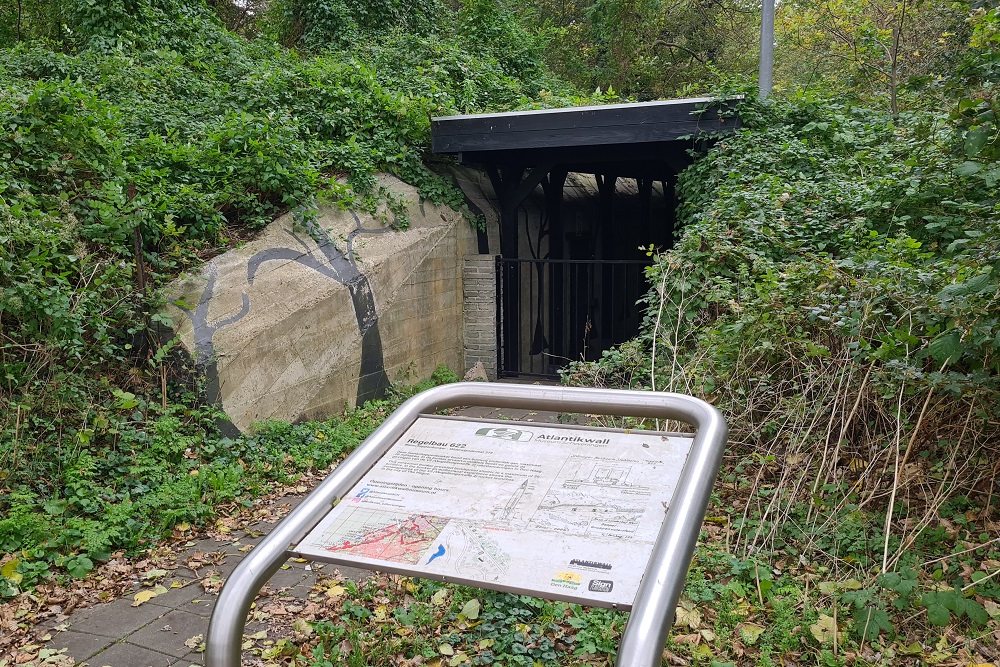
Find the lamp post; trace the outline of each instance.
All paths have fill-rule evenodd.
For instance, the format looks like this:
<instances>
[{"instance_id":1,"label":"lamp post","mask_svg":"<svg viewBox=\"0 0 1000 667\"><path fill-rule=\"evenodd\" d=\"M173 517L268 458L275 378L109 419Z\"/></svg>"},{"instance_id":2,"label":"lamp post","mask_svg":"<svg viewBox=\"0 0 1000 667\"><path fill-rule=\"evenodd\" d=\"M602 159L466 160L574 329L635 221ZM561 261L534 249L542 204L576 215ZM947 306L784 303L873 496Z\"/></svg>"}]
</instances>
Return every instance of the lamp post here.
<instances>
[{"instance_id":1,"label":"lamp post","mask_svg":"<svg viewBox=\"0 0 1000 667\"><path fill-rule=\"evenodd\" d=\"M774 28L775 0L762 0L762 17L760 47L759 78L759 97L762 101L769 96L772 86L774 49Z\"/></svg>"}]
</instances>

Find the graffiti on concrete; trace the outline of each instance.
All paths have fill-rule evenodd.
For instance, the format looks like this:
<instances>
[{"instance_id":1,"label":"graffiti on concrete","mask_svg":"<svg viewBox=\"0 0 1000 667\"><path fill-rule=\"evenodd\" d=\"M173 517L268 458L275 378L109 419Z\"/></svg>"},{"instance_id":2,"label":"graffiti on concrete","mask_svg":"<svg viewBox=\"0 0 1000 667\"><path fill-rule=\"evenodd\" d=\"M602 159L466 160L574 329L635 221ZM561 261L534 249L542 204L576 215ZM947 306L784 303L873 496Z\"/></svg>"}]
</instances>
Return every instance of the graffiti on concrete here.
<instances>
[{"instance_id":1,"label":"graffiti on concrete","mask_svg":"<svg viewBox=\"0 0 1000 667\"><path fill-rule=\"evenodd\" d=\"M247 283L252 286L256 276L262 265L271 261L292 261L313 270L348 288L361 337L361 359L356 404L383 396L390 385L385 371L383 349L374 295L369 280L357 266L353 243L358 236L390 232L388 228L365 228L357 214L352 214L356 225L347 238L347 252L341 252L328 232L312 220L306 220L303 227L323 257L319 258L306 240L292 233L293 237L303 248L273 247L255 253L247 262ZM182 308L192 320L196 358L203 367L208 381L207 392L210 401L221 402L217 362L213 341L215 333L238 322L250 312L250 300L246 292L242 293L242 305L239 311L214 323L208 321L209 304L215 293L218 273L211 262L206 269L207 283L195 309Z\"/></svg>"}]
</instances>

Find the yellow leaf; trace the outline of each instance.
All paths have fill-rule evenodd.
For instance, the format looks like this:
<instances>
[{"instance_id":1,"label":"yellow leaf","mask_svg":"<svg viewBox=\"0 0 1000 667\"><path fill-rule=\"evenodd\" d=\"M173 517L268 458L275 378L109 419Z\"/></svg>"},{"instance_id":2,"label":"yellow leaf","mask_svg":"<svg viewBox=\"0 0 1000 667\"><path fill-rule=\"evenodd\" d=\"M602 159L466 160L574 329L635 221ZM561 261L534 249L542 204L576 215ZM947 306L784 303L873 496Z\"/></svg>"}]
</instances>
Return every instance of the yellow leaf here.
<instances>
[{"instance_id":1,"label":"yellow leaf","mask_svg":"<svg viewBox=\"0 0 1000 667\"><path fill-rule=\"evenodd\" d=\"M835 638L838 631L837 624L832 616L824 614L820 614L816 623L810 625L810 632L815 639L822 644L832 642Z\"/></svg>"},{"instance_id":2,"label":"yellow leaf","mask_svg":"<svg viewBox=\"0 0 1000 667\"><path fill-rule=\"evenodd\" d=\"M461 615L470 620L474 620L478 619L481 608L481 605L478 599L471 599L465 603L461 612Z\"/></svg>"},{"instance_id":3,"label":"yellow leaf","mask_svg":"<svg viewBox=\"0 0 1000 667\"><path fill-rule=\"evenodd\" d=\"M23 580L23 575L22 575L16 571L20 561L17 559L12 559L0 567L0 575L15 584L19 584Z\"/></svg>"},{"instance_id":4,"label":"yellow leaf","mask_svg":"<svg viewBox=\"0 0 1000 667\"><path fill-rule=\"evenodd\" d=\"M437 605L443 605L447 598L449 593L448 589L442 588L435 592L432 596L431 600L432 604Z\"/></svg>"},{"instance_id":5,"label":"yellow leaf","mask_svg":"<svg viewBox=\"0 0 1000 667\"><path fill-rule=\"evenodd\" d=\"M752 645L756 643L765 630L763 626L753 623L743 623L737 626L737 628L741 639L747 644Z\"/></svg>"},{"instance_id":6,"label":"yellow leaf","mask_svg":"<svg viewBox=\"0 0 1000 667\"><path fill-rule=\"evenodd\" d=\"M337 584L333 584L327 589L325 593L327 597L331 599L335 599L343 595L347 590L342 586Z\"/></svg>"},{"instance_id":7,"label":"yellow leaf","mask_svg":"<svg viewBox=\"0 0 1000 667\"><path fill-rule=\"evenodd\" d=\"M687 627L693 630L698 629L702 621L702 616L698 609L691 605L689 609L687 605L682 603L676 610L675 626Z\"/></svg>"},{"instance_id":8,"label":"yellow leaf","mask_svg":"<svg viewBox=\"0 0 1000 667\"><path fill-rule=\"evenodd\" d=\"M307 636L311 635L314 631L312 626L304 619L300 618L293 622L292 627L293 630L300 635Z\"/></svg>"},{"instance_id":9,"label":"yellow leaf","mask_svg":"<svg viewBox=\"0 0 1000 667\"><path fill-rule=\"evenodd\" d=\"M713 657L713 653L710 647L706 644L700 644L693 649L692 652L693 657L702 660L708 660Z\"/></svg>"},{"instance_id":10,"label":"yellow leaf","mask_svg":"<svg viewBox=\"0 0 1000 667\"><path fill-rule=\"evenodd\" d=\"M478 642L478 648L481 650L487 649L491 647L495 644L495 640L491 639L483 639Z\"/></svg>"},{"instance_id":11,"label":"yellow leaf","mask_svg":"<svg viewBox=\"0 0 1000 667\"><path fill-rule=\"evenodd\" d=\"M441 655L446 655L450 656L455 654L454 650L452 646L446 643L439 644L438 650Z\"/></svg>"},{"instance_id":12,"label":"yellow leaf","mask_svg":"<svg viewBox=\"0 0 1000 667\"><path fill-rule=\"evenodd\" d=\"M455 667L458 665L468 662L468 656L464 652L460 652L453 657L452 657L448 664L449 664L449 667Z\"/></svg>"},{"instance_id":13,"label":"yellow leaf","mask_svg":"<svg viewBox=\"0 0 1000 667\"><path fill-rule=\"evenodd\" d=\"M264 640L267 636L267 630L262 630L255 633L247 635L244 635L246 639L255 640Z\"/></svg>"},{"instance_id":14,"label":"yellow leaf","mask_svg":"<svg viewBox=\"0 0 1000 667\"><path fill-rule=\"evenodd\" d=\"M386 605L378 605L373 613L374 617L377 622L382 622L386 621L388 612Z\"/></svg>"},{"instance_id":15,"label":"yellow leaf","mask_svg":"<svg viewBox=\"0 0 1000 667\"><path fill-rule=\"evenodd\" d=\"M136 593L134 597L134 601L131 606L136 607L148 601L157 596L167 592L167 588L161 585L157 585L155 588L149 589L144 589Z\"/></svg>"}]
</instances>

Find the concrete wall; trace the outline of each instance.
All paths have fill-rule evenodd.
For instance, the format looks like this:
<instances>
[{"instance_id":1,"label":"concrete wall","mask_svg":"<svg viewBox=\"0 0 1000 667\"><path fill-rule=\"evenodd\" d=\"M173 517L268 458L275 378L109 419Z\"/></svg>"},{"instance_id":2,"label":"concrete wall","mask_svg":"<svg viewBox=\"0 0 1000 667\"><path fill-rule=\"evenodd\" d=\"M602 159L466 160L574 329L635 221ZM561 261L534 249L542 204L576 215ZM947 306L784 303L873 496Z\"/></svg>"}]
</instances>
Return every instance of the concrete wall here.
<instances>
[{"instance_id":1,"label":"concrete wall","mask_svg":"<svg viewBox=\"0 0 1000 667\"><path fill-rule=\"evenodd\" d=\"M404 231L391 230L380 217L325 207L314 223L296 223L287 215L268 226L258 238L211 260L196 274L179 279L169 290L169 308L180 340L206 371L209 399L219 401L236 427L244 430L256 421L271 418L291 420L326 416L382 394L392 381L426 377L441 363L459 372L463 371L462 258L476 252L475 232L460 213L419 200L416 189L385 175L381 183L406 201L410 226Z\"/></svg>"}]
</instances>

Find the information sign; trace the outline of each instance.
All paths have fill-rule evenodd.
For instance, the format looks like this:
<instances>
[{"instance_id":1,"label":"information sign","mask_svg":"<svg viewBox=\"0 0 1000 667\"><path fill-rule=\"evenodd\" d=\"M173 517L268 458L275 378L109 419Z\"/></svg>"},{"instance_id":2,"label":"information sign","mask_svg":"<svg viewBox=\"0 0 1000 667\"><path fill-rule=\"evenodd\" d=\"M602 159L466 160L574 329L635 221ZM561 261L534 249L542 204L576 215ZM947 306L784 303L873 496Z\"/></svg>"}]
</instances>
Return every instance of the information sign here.
<instances>
[{"instance_id":1,"label":"information sign","mask_svg":"<svg viewBox=\"0 0 1000 667\"><path fill-rule=\"evenodd\" d=\"M692 437L662 433L420 416L373 467L291 552L314 560L365 567L598 606L630 609L672 496L691 447Z\"/></svg>"}]
</instances>

